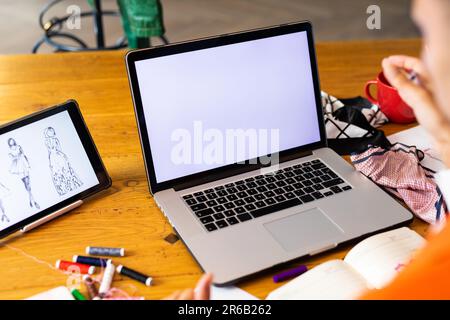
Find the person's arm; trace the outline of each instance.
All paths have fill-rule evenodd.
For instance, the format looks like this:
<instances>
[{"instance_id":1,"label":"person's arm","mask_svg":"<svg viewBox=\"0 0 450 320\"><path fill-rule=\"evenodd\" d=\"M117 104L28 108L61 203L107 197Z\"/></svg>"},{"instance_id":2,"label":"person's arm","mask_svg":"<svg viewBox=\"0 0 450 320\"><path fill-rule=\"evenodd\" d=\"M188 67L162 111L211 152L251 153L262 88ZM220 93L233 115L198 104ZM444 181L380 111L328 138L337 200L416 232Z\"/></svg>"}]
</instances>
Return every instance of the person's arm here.
<instances>
[{"instance_id":1,"label":"person's arm","mask_svg":"<svg viewBox=\"0 0 450 320\"><path fill-rule=\"evenodd\" d=\"M450 266L450 224L448 223L442 231L430 238L426 246L416 255L411 263L405 267L389 285L380 290L372 290L363 295L360 299L450 299L450 277L448 273ZM439 110L433 96L433 91L426 68L419 59L405 56L393 56L383 60L382 64L385 77L398 91L403 100L412 107L419 123L428 131L435 141L437 149L446 165L450 166L450 124ZM407 75L412 71L419 75L419 83L410 80Z\"/></svg>"},{"instance_id":2,"label":"person's arm","mask_svg":"<svg viewBox=\"0 0 450 320\"><path fill-rule=\"evenodd\" d=\"M433 139L437 150L440 154L444 163L450 168L450 124L445 117L439 110L435 101L429 75L422 61L416 58L412 57L398 55L385 58L382 63L384 75L391 85L397 89L401 97L413 110L418 121L428 132ZM408 78L408 73L411 71L418 75L419 83L414 82Z\"/></svg>"}]
</instances>

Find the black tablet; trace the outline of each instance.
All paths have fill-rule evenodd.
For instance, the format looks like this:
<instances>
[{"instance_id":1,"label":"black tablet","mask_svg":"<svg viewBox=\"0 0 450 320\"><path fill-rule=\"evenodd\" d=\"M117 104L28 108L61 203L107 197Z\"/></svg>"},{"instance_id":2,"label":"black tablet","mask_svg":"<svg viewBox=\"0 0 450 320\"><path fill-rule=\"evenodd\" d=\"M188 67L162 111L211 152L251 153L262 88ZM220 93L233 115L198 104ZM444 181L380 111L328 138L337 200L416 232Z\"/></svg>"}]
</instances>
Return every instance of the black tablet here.
<instances>
[{"instance_id":1,"label":"black tablet","mask_svg":"<svg viewBox=\"0 0 450 320\"><path fill-rule=\"evenodd\" d=\"M76 101L70 100L62 104L43 110L0 127L0 237L3 237L73 204L111 186L111 180L103 164L95 145L83 119Z\"/></svg>"}]
</instances>

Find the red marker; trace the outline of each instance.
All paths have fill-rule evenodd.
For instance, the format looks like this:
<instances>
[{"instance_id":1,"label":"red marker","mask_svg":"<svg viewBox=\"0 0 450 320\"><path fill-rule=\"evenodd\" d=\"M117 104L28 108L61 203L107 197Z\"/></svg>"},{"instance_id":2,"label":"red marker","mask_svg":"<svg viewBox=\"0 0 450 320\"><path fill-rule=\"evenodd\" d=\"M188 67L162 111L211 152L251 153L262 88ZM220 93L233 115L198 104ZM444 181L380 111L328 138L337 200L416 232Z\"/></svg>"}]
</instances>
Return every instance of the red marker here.
<instances>
[{"instance_id":1,"label":"red marker","mask_svg":"<svg viewBox=\"0 0 450 320\"><path fill-rule=\"evenodd\" d=\"M56 268L60 269L61 270L68 271L74 273L89 274L93 274L95 271L95 267L93 266L88 265L79 263L69 262L71 261L58 260L56 263Z\"/></svg>"}]
</instances>

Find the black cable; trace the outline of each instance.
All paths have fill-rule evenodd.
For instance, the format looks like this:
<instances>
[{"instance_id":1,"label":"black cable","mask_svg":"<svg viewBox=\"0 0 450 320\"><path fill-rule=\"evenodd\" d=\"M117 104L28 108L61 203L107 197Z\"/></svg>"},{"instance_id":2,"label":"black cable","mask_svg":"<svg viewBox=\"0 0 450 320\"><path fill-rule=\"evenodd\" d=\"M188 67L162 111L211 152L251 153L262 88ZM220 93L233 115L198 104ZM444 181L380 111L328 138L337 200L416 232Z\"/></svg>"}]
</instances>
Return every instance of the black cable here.
<instances>
[{"instance_id":1,"label":"black cable","mask_svg":"<svg viewBox=\"0 0 450 320\"><path fill-rule=\"evenodd\" d=\"M128 47L126 36L120 37L113 46L105 47L89 48L83 40L72 34L61 32L63 28L63 23L73 16L71 15L66 15L60 18L54 17L48 21L44 22L44 17L51 8L64 0L52 0L42 8L39 14L39 25L45 34L35 43L32 49L32 53L37 53L42 44L46 43L55 48L57 52L91 51L104 50L114 50ZM56 37L68 38L79 44L79 47L61 44L51 40ZM101 16L120 16L119 12L110 10L109 10L99 12ZM96 11L95 11L81 12L80 14L80 18L96 15ZM164 44L168 44L169 42L167 38L163 35L159 37Z\"/></svg>"},{"instance_id":2,"label":"black cable","mask_svg":"<svg viewBox=\"0 0 450 320\"><path fill-rule=\"evenodd\" d=\"M53 34L46 36L48 37L44 37L46 43L47 43L55 48L64 50L64 47L70 47L71 46L61 45L53 41L52 38L57 37L69 38L70 39L78 43L82 49L87 49L88 47L86 43L77 37L72 35L72 34L60 32L58 33ZM77 47L72 47L75 48L79 48Z\"/></svg>"},{"instance_id":3,"label":"black cable","mask_svg":"<svg viewBox=\"0 0 450 320\"><path fill-rule=\"evenodd\" d=\"M127 47L127 43L124 41L122 36L116 45L110 47L98 48L88 48L87 44L80 38L72 34L61 32L63 28L63 23L73 16L71 15L66 15L59 18L55 17L44 23L44 17L49 10L55 5L65 0L52 0L41 9L39 16L39 25L45 33L43 37L36 42L32 49L32 53L36 53L42 44L46 43L55 48L57 52L64 51L74 51L97 50L113 50ZM71 46L58 43L51 39L57 37L69 38L78 43L80 47ZM101 12L101 15L119 16L119 12L108 10ZM95 15L95 11L80 12L80 18Z\"/></svg>"},{"instance_id":4,"label":"black cable","mask_svg":"<svg viewBox=\"0 0 450 320\"><path fill-rule=\"evenodd\" d=\"M41 10L39 16L39 23L42 29L45 30L45 28L43 22L43 18L44 16L51 7L64 0L52 0L52 1L46 4Z\"/></svg>"}]
</instances>

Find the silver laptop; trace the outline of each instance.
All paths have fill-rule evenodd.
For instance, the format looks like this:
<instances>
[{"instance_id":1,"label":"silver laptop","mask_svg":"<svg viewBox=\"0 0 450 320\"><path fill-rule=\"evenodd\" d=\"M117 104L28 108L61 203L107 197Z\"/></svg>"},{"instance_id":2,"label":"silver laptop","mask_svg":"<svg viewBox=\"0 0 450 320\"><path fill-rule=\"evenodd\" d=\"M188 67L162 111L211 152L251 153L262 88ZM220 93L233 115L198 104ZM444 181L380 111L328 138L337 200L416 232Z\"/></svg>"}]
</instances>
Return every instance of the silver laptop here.
<instances>
[{"instance_id":1,"label":"silver laptop","mask_svg":"<svg viewBox=\"0 0 450 320\"><path fill-rule=\"evenodd\" d=\"M202 269L213 273L215 285L226 285L268 268L302 257L313 255L332 249L343 243L412 222L412 214L327 147L311 24L302 22L129 52L126 58L130 83L150 189L154 199Z\"/></svg>"}]
</instances>

